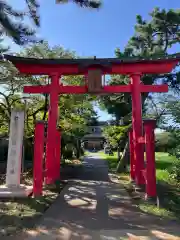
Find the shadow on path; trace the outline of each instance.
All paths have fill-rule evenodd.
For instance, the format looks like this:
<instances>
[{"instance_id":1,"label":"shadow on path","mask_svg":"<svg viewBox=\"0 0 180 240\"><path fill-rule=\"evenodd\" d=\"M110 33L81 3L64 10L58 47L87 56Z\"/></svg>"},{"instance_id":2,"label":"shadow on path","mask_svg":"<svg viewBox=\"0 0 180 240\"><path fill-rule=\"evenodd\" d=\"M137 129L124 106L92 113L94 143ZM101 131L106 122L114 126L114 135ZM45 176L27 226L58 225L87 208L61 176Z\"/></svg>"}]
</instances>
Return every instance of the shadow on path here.
<instances>
[{"instance_id":1,"label":"shadow on path","mask_svg":"<svg viewBox=\"0 0 180 240\"><path fill-rule=\"evenodd\" d=\"M79 179L73 180L63 189L56 201L48 210L41 220L36 230L28 233L30 236L26 239L31 240L36 239L41 240L50 239L60 239L64 240L77 239L105 239L119 240L122 239L129 239L127 234L132 234L136 236L152 236L148 239L178 239L176 238L169 238L170 234L175 233L180 234L177 223L161 220L160 218L149 215L140 211L131 201L125 189L118 183L114 183L109 180L106 161L87 158L83 166L84 170L79 177ZM163 238L151 238L158 234L163 234ZM91 180L83 180L85 179L89 179L91 176ZM91 168L88 164L92 164Z\"/></svg>"}]
</instances>

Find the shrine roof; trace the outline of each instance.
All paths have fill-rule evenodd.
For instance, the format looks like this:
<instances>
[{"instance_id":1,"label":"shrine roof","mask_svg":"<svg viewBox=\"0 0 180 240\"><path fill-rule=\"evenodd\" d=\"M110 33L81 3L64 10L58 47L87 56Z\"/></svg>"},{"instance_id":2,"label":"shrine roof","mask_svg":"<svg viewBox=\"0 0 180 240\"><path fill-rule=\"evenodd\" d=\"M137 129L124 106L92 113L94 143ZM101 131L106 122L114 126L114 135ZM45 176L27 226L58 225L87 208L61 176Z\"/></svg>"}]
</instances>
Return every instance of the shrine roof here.
<instances>
[{"instance_id":1,"label":"shrine roof","mask_svg":"<svg viewBox=\"0 0 180 240\"><path fill-rule=\"evenodd\" d=\"M14 64L25 64L29 65L33 64L44 65L77 65L82 67L84 66L85 67L91 65L98 65L107 66L113 64L119 64L124 63L122 64L137 63L160 62L179 61L180 61L180 53L175 53L177 54L168 55L164 56L164 55L153 57L146 58L138 57L118 58L95 58L97 57L92 58L88 58L82 59L84 58L72 59L66 59L62 58L56 59L43 59L31 58L27 58L11 55L6 55L0 56L0 60L5 59L10 61Z\"/></svg>"}]
</instances>

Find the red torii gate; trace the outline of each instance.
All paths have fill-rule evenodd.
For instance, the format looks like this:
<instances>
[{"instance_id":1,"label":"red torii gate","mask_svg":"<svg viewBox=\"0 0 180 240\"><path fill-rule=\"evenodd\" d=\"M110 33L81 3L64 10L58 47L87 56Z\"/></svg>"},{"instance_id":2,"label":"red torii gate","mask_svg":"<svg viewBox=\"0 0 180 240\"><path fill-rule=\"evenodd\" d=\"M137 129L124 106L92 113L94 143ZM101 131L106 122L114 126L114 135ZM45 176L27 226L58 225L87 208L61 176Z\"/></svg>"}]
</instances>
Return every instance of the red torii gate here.
<instances>
[{"instance_id":1,"label":"red torii gate","mask_svg":"<svg viewBox=\"0 0 180 240\"><path fill-rule=\"evenodd\" d=\"M139 141L143 136L141 93L144 92L168 92L168 85L144 85L141 81L141 76L144 74L158 74L171 72L172 70L179 61L180 57L176 55L170 55L166 57L166 59L157 58L153 59L126 58L122 59L40 59L26 58L6 55L3 57L12 62L21 73L35 75L48 75L51 79L51 84L43 86L24 86L24 93L35 93L33 94L45 93L50 95L50 102L48 120L47 146L46 155L46 183L48 184L54 182L58 174L57 173L57 165L53 162L56 143L56 136L57 134L56 127L58 115L58 98L59 94L80 94L89 93L87 85L81 86L63 86L60 81L60 77L64 75L82 75L87 76L90 71L100 70L101 75L110 74L121 74L130 76L131 82L129 85L111 86L102 86L95 94L108 93L113 93L128 92L132 94L132 123L133 131L134 153L134 159L136 166L136 183L139 185L144 183L142 171L144 168L144 153L143 146Z\"/></svg>"}]
</instances>

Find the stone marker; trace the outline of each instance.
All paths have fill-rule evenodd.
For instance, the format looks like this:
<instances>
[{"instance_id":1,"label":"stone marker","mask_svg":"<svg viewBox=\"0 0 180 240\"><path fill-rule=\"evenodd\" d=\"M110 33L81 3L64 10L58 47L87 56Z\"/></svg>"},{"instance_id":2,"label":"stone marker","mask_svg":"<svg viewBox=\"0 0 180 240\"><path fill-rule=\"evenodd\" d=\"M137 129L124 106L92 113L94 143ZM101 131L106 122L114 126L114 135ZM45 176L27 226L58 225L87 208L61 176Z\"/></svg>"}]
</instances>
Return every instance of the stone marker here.
<instances>
[{"instance_id":1,"label":"stone marker","mask_svg":"<svg viewBox=\"0 0 180 240\"><path fill-rule=\"evenodd\" d=\"M6 180L6 185L0 187L0 197L13 197L28 196L32 191L32 187L26 187L20 184L21 169L22 157L23 137L24 133L24 119L25 115L23 110L21 110L13 109L11 113L10 131L9 138L8 157L7 161Z\"/></svg>"}]
</instances>

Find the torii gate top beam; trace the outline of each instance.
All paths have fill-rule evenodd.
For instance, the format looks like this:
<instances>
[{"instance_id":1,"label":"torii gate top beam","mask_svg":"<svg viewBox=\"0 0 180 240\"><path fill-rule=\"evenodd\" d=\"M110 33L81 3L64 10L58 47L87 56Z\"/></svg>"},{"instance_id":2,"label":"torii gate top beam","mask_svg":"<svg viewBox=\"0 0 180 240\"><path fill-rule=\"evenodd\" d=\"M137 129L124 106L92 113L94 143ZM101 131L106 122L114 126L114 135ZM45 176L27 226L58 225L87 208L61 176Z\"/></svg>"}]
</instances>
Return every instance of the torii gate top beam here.
<instances>
[{"instance_id":1,"label":"torii gate top beam","mask_svg":"<svg viewBox=\"0 0 180 240\"><path fill-rule=\"evenodd\" d=\"M140 58L136 57L124 58L118 59L118 58L82 59L45 59L25 58L16 56L8 55L4 55L4 58L12 62L15 66L21 73L35 75L52 75L53 73L57 73L60 75L83 75L87 74L89 69L95 69L97 68L102 70L102 74L117 74L130 75L134 73L148 74L152 74L157 73L157 74L164 73L168 73L172 71L172 70L180 60L180 53L176 54L159 57L153 58Z\"/></svg>"}]
</instances>

